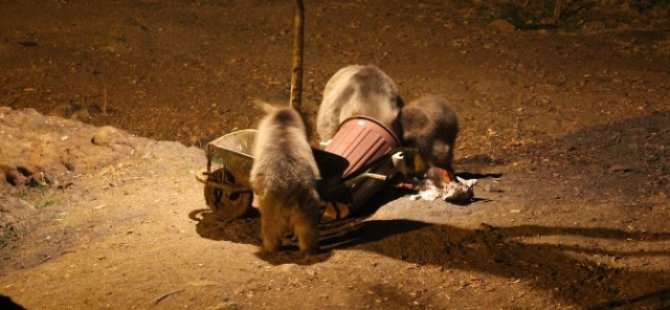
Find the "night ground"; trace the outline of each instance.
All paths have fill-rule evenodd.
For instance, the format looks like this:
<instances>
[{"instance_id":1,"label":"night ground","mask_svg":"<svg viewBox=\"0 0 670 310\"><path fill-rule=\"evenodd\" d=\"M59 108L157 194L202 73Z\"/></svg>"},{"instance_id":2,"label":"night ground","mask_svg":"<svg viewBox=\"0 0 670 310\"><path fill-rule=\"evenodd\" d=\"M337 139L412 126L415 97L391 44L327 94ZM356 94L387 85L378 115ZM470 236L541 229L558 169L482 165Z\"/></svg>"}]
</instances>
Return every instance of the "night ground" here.
<instances>
[{"instance_id":1,"label":"night ground","mask_svg":"<svg viewBox=\"0 0 670 310\"><path fill-rule=\"evenodd\" d=\"M425 94L439 94L454 104L462 129L457 141L455 168L460 175L479 178L473 203L463 206L437 201L411 201L405 196L383 204L370 215L323 228L345 231L320 254L306 259L284 254L274 260L258 257L258 217L219 222L208 213L202 186L193 175L205 166L204 144L236 129L253 128L264 113L253 105L254 98L277 103L288 103L292 40L292 1L230 0L55 1L0 1L0 186L0 294L29 309L295 309L509 309L662 308L670 305L670 3L650 0L565 0L559 21L553 25L554 1L481 0L427 1L375 0L343 1L306 0L303 105L313 119L326 82L336 70L350 64L376 64L393 79L406 103Z\"/></svg>"}]
</instances>

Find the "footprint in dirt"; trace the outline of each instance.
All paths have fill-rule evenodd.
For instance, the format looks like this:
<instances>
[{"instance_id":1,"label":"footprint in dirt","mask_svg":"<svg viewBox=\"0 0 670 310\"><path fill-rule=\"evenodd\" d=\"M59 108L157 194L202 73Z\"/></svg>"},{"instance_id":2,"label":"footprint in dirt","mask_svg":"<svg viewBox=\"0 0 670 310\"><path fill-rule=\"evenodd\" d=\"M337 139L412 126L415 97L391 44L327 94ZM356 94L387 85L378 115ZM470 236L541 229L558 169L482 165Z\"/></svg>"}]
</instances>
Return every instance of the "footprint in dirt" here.
<instances>
[{"instance_id":1,"label":"footprint in dirt","mask_svg":"<svg viewBox=\"0 0 670 310\"><path fill-rule=\"evenodd\" d=\"M39 169L30 167L22 166L12 167L0 165L0 177L6 182L11 185L16 187L23 186L37 187L38 186L46 186L51 184L51 180L41 171Z\"/></svg>"}]
</instances>

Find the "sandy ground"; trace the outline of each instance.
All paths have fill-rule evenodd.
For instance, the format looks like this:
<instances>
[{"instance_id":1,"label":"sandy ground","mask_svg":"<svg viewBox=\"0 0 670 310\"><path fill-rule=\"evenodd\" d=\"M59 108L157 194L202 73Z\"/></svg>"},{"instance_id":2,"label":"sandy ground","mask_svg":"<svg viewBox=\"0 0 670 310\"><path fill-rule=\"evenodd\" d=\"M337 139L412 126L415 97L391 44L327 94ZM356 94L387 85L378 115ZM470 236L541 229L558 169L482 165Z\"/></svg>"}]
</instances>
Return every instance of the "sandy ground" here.
<instances>
[{"instance_id":1,"label":"sandy ground","mask_svg":"<svg viewBox=\"0 0 670 310\"><path fill-rule=\"evenodd\" d=\"M213 138L238 129L254 127L263 112L253 108L252 99L287 102L291 43L291 7L289 1L3 1L0 5L0 177L0 294L29 309L151 308L242 309L273 308L488 309L670 308L670 197L670 7L660 1L568 1L558 29L548 28L553 0L519 6L520 1L307 1L304 99L312 114L326 80L340 67L354 63L376 63L396 81L406 102L430 92L451 100L463 125L456 152L456 171L466 178L479 178L475 202L464 207L442 202L413 202L404 197L370 204L370 215L322 227L324 253L306 258L291 251L272 257L258 256L258 218L252 215L239 220L219 221L209 214L195 172L205 167L205 154L199 147Z\"/></svg>"}]
</instances>

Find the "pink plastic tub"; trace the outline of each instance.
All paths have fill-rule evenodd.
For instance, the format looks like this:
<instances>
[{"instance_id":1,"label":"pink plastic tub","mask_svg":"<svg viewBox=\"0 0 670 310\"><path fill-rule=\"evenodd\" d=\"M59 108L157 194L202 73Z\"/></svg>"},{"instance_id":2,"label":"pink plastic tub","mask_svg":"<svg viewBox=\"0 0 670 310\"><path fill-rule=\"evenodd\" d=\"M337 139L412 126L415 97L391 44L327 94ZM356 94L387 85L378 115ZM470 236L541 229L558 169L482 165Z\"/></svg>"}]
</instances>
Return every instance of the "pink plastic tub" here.
<instances>
[{"instance_id":1,"label":"pink plastic tub","mask_svg":"<svg viewBox=\"0 0 670 310\"><path fill-rule=\"evenodd\" d=\"M399 140L392 131L372 118L361 116L355 116L344 121L330 143L324 150L347 159L349 165L343 174L343 178L355 177L351 174L359 174L365 171L358 171L367 164L387 154L393 149L399 146ZM352 212L357 209L384 187L384 181L366 179L350 186ZM393 166L390 159L373 168L369 172L390 177L396 172ZM341 216L346 217L349 212Z\"/></svg>"}]
</instances>

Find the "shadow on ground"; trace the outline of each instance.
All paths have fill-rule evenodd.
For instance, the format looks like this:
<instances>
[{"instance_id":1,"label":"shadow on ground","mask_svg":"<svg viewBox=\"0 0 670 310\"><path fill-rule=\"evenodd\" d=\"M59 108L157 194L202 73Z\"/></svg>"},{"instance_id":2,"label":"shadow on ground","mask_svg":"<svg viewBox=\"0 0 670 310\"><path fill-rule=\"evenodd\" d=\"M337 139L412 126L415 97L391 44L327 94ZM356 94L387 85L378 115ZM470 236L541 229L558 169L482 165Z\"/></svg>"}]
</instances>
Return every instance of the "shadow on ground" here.
<instances>
[{"instance_id":1,"label":"shadow on ground","mask_svg":"<svg viewBox=\"0 0 670 310\"><path fill-rule=\"evenodd\" d=\"M306 264L327 260L330 251L350 248L382 254L388 257L416 264L482 272L501 277L528 280L535 289L551 292L557 299L588 308L642 307L659 308L670 306L670 272L634 271L627 267L613 267L582 257L588 255L610 257L616 261L639 258L668 260L670 232L626 231L608 228L526 225L506 227L487 226L476 229L465 229L449 225L406 220L367 220L359 218L338 223L324 225L321 246L327 253ZM645 116L583 130L566 136L559 140L528 147L517 154L509 154L500 162L510 162L524 156L531 158L530 165L522 175L518 172L505 173L505 177L520 187L528 186L526 199L536 200L536 204L549 206L542 199L555 199L546 193L582 185L596 190L577 192L566 198L587 203L591 199L605 200L614 197L625 199L638 199L670 190L670 111L662 111ZM191 218L198 220L196 230L204 238L260 245L258 218L252 217L222 222L204 210L192 211ZM641 250L622 250L608 249L584 240L592 238L617 242L644 242L651 245ZM574 236L580 238L572 244L527 243L523 239L543 236ZM475 161L475 165L495 167L496 161ZM473 175L492 176L492 173L464 172ZM392 198L372 207L371 214ZM587 212L581 209L574 212Z\"/></svg>"},{"instance_id":2,"label":"shadow on ground","mask_svg":"<svg viewBox=\"0 0 670 310\"><path fill-rule=\"evenodd\" d=\"M577 254L600 255L623 259L644 256L657 256L670 257L670 248L655 250L624 251L608 250L597 247L577 245L524 243L521 239L527 237L567 235L588 238L616 240L624 242L657 242L670 240L670 233L628 232L615 229L596 228L549 227L530 225L507 227L490 227L472 230L446 225L436 225L407 220L364 221L359 226L340 238L333 249L351 248L373 252L415 264L441 266L446 268L476 271L508 278L527 279L537 289L551 291L557 298L572 303L596 308L622 305L649 306L655 308L668 303L668 291L670 287L670 273L630 271L623 268L613 268L584 259L576 258Z\"/></svg>"},{"instance_id":3,"label":"shadow on ground","mask_svg":"<svg viewBox=\"0 0 670 310\"><path fill-rule=\"evenodd\" d=\"M0 307L1 309L10 310L24 310L26 309L22 306L16 303L10 298L6 296L0 295Z\"/></svg>"},{"instance_id":4,"label":"shadow on ground","mask_svg":"<svg viewBox=\"0 0 670 310\"><path fill-rule=\"evenodd\" d=\"M310 257L301 256L294 248L276 255L259 257L275 265L287 263L306 265L327 261L332 251L343 249L357 249L381 254L391 258L422 265L441 266L447 268L481 272L512 279L523 279L531 282L535 289L549 291L557 298L567 302L595 308L629 306L643 306L657 308L669 304L670 274L661 272L630 271L625 268L614 268L585 259L576 258L579 254L607 256L619 260L640 257L670 257L670 248L652 249L629 251L608 250L598 246L525 243L521 239L546 236L571 236L629 242L643 242L652 243L670 240L670 233L634 232L605 228L553 227L530 225L507 227L485 227L481 229L465 229L447 225L438 225L409 220L359 221L352 220L339 226L339 234L322 238L321 242L324 253ZM200 221L197 226L198 233L207 238L256 245L260 245L258 219L251 218L226 222Z\"/></svg>"}]
</instances>

